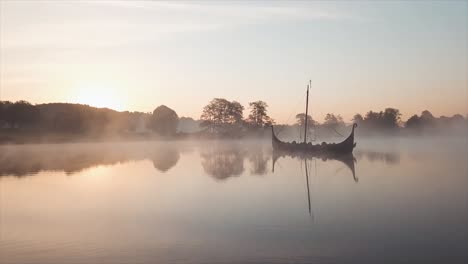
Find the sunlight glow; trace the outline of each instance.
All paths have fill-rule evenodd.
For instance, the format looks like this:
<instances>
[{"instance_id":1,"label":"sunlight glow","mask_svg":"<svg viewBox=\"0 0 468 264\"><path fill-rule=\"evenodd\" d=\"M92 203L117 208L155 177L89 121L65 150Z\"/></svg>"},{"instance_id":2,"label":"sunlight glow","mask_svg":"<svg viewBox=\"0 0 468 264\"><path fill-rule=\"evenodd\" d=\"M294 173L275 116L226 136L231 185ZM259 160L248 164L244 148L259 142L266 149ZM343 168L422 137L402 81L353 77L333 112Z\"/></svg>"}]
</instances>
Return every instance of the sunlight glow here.
<instances>
[{"instance_id":1,"label":"sunlight glow","mask_svg":"<svg viewBox=\"0 0 468 264\"><path fill-rule=\"evenodd\" d=\"M76 90L75 94L73 97L72 101L77 103L90 105L90 106L102 108L108 108L113 109L121 112L124 108L122 101L123 100L119 100L118 96L114 89L107 86L94 84L90 85L79 85Z\"/></svg>"}]
</instances>

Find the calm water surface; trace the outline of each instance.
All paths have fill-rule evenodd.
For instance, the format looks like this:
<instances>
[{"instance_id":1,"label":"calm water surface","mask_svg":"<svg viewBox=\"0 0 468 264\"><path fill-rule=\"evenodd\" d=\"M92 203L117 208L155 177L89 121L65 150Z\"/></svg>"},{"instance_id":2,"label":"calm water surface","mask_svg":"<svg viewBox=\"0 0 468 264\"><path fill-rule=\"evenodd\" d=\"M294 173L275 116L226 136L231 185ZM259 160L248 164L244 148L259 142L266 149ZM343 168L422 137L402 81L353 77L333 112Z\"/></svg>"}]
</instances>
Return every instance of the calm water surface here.
<instances>
[{"instance_id":1,"label":"calm water surface","mask_svg":"<svg viewBox=\"0 0 468 264\"><path fill-rule=\"evenodd\" d=\"M0 263L290 263L468 263L468 202L467 139L414 139L358 140L353 163L336 160L308 159L276 155L268 142L234 141L227 143L206 142L69 144L0 146Z\"/></svg>"}]
</instances>

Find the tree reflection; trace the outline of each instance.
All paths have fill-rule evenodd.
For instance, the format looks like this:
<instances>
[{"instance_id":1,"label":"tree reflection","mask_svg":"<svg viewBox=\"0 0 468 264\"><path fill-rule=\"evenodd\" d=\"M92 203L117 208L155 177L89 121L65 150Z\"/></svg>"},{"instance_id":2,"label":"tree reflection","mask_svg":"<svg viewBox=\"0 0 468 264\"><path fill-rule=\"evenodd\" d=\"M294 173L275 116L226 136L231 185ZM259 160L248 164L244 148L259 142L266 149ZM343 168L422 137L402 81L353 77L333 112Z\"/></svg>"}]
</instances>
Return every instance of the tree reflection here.
<instances>
[{"instance_id":1,"label":"tree reflection","mask_svg":"<svg viewBox=\"0 0 468 264\"><path fill-rule=\"evenodd\" d=\"M204 170L207 174L215 178L220 180L224 180L230 177L237 176L241 175L244 171L244 155L243 151L236 147L232 148L227 148L216 146L216 147L207 151L201 153L201 163Z\"/></svg>"},{"instance_id":2,"label":"tree reflection","mask_svg":"<svg viewBox=\"0 0 468 264\"><path fill-rule=\"evenodd\" d=\"M267 172L268 162L270 158L270 157L265 155L265 153L264 149L260 148L253 150L249 153L249 158L248 158L251 164L250 173L254 175L265 175Z\"/></svg>"},{"instance_id":3,"label":"tree reflection","mask_svg":"<svg viewBox=\"0 0 468 264\"><path fill-rule=\"evenodd\" d=\"M42 171L54 171L63 172L70 175L80 172L86 169L102 165L113 165L130 161L151 160L155 168L161 172L166 172L177 164L180 157L179 150L176 144L142 143L120 143L116 144L102 143L96 144L33 145L29 146L2 146L0 149L0 176L13 176L22 177L36 174Z\"/></svg>"},{"instance_id":4,"label":"tree reflection","mask_svg":"<svg viewBox=\"0 0 468 264\"><path fill-rule=\"evenodd\" d=\"M176 165L180 157L180 153L179 152L175 147L175 146L171 144L172 145L166 145L161 148L158 149L153 153L152 158L154 168L161 172L166 172L170 169Z\"/></svg>"}]
</instances>

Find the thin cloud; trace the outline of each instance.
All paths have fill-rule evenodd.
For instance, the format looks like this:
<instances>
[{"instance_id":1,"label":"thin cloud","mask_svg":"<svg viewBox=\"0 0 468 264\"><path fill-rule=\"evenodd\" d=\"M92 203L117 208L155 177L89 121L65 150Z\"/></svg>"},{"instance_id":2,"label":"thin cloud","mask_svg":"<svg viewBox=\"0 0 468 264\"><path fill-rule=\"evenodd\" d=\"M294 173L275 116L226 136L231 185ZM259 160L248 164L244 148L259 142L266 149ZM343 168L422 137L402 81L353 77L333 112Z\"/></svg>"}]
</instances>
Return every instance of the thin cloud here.
<instances>
[{"instance_id":1,"label":"thin cloud","mask_svg":"<svg viewBox=\"0 0 468 264\"><path fill-rule=\"evenodd\" d=\"M21 3L17 5L11 2L3 3L3 10L8 16L3 18L3 48L42 47L68 47L75 46L90 47L94 46L99 47L125 45L133 43L150 42L164 37L164 35L191 32L197 32L227 30L255 24L264 24L275 22L346 19L351 16L335 11L330 11L321 6L301 3L293 5L267 5L251 4L246 2L236 3L211 4L186 2L132 1L90 1L86 2L71 2ZM48 19L35 19L36 9L40 10L40 15ZM29 17L25 15L24 11L32 13Z\"/></svg>"},{"instance_id":2,"label":"thin cloud","mask_svg":"<svg viewBox=\"0 0 468 264\"><path fill-rule=\"evenodd\" d=\"M160 12L164 13L169 12L182 12L189 15L203 14L205 19L215 18L217 19L221 18L228 22L237 22L240 24L259 22L258 23L274 20L327 20L350 19L352 15L330 9L325 8L313 3L279 3L272 2L267 5L263 4L262 5L250 2L211 2L207 4L206 2L178 2L146 1L110 1L100 2L90 1L89 4L103 6L111 6L126 9L134 8L143 10L147 12ZM240 19L235 21L232 19Z\"/></svg>"}]
</instances>

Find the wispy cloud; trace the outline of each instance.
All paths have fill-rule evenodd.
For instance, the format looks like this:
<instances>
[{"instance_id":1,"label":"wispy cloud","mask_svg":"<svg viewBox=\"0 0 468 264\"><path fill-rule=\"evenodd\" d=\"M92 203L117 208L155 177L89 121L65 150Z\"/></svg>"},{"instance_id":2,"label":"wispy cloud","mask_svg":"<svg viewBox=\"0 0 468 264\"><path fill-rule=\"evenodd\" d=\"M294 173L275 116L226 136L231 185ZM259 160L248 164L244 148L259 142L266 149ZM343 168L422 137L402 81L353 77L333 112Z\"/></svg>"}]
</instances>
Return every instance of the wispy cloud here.
<instances>
[{"instance_id":1,"label":"wispy cloud","mask_svg":"<svg viewBox=\"0 0 468 264\"><path fill-rule=\"evenodd\" d=\"M2 26L4 48L14 47L67 46L109 46L161 38L166 34L189 32L225 30L233 29L248 25L305 20L334 20L350 18L349 15L314 4L299 2L293 4L277 2L270 3L240 2L176 2L144 1L87 1L83 2L2 2L3 12Z\"/></svg>"},{"instance_id":2,"label":"wispy cloud","mask_svg":"<svg viewBox=\"0 0 468 264\"><path fill-rule=\"evenodd\" d=\"M203 19L222 19L228 22L238 22L239 24L252 23L259 23L274 20L325 20L348 19L352 17L349 14L321 6L315 3L301 2L200 2L179 2L149 1L107 1L103 2L89 1L89 5L112 6L127 9L132 8L143 9L149 12L182 12L188 15L204 15Z\"/></svg>"},{"instance_id":3,"label":"wispy cloud","mask_svg":"<svg viewBox=\"0 0 468 264\"><path fill-rule=\"evenodd\" d=\"M308 3L296 3L292 5L285 3L274 3L230 2L175 2L143 1L87 1L83 2L2 2L3 14L1 29L3 33L2 44L3 48L22 47L72 47L113 46L154 40L162 38L165 34L225 30L233 29L249 25L302 20L333 20L349 18L350 16L337 11Z\"/></svg>"}]
</instances>

